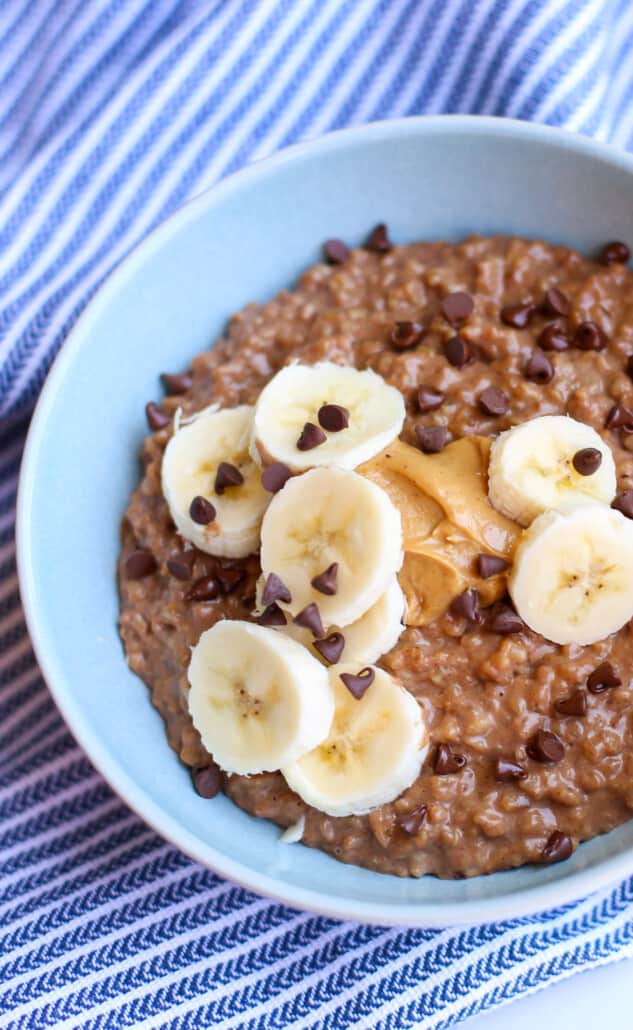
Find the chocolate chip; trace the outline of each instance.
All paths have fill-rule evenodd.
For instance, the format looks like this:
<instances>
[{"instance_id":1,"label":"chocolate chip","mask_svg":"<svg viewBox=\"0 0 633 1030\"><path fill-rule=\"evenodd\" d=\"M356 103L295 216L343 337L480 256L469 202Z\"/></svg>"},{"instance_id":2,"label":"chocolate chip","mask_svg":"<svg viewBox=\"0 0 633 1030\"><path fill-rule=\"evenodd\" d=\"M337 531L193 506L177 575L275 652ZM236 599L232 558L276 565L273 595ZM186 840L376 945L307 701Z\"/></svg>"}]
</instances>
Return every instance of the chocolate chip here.
<instances>
[{"instance_id":1,"label":"chocolate chip","mask_svg":"<svg viewBox=\"0 0 633 1030\"><path fill-rule=\"evenodd\" d=\"M350 252L346 244L340 239L333 238L326 241L323 245L323 250L324 256L327 262L333 265L338 265L342 264L348 259Z\"/></svg>"},{"instance_id":2,"label":"chocolate chip","mask_svg":"<svg viewBox=\"0 0 633 1030\"><path fill-rule=\"evenodd\" d=\"M263 486L268 492L277 493L285 484L292 475L290 468L282 462L274 462L266 467L263 471L261 477L261 481Z\"/></svg>"},{"instance_id":3,"label":"chocolate chip","mask_svg":"<svg viewBox=\"0 0 633 1030\"><path fill-rule=\"evenodd\" d=\"M274 602L280 600L287 603L291 603L291 594L288 588L283 582L279 576L271 572L266 579L262 595L262 604L267 607Z\"/></svg>"},{"instance_id":4,"label":"chocolate chip","mask_svg":"<svg viewBox=\"0 0 633 1030\"><path fill-rule=\"evenodd\" d=\"M499 387L490 386L483 391L479 398L479 404L484 413L496 417L501 416L507 413L510 404L509 399L505 393Z\"/></svg>"},{"instance_id":5,"label":"chocolate chip","mask_svg":"<svg viewBox=\"0 0 633 1030\"><path fill-rule=\"evenodd\" d=\"M580 688L568 697L555 702L554 707L556 712L567 716L582 717L586 715L587 709L587 693Z\"/></svg>"},{"instance_id":6,"label":"chocolate chip","mask_svg":"<svg viewBox=\"0 0 633 1030\"><path fill-rule=\"evenodd\" d=\"M369 668L364 668L356 675L348 673L341 673L340 678L352 695L358 700L360 700L375 678L375 673L373 669Z\"/></svg>"},{"instance_id":7,"label":"chocolate chip","mask_svg":"<svg viewBox=\"0 0 633 1030\"><path fill-rule=\"evenodd\" d=\"M535 305L531 302L526 302L521 304L507 305L502 308L500 314L501 320L504 324L521 329L526 328L529 324L536 310Z\"/></svg>"},{"instance_id":8,"label":"chocolate chip","mask_svg":"<svg viewBox=\"0 0 633 1030\"><path fill-rule=\"evenodd\" d=\"M555 733L541 729L536 732L528 743L526 750L529 757L538 762L543 763L558 763L564 756L564 746L562 741Z\"/></svg>"},{"instance_id":9,"label":"chocolate chip","mask_svg":"<svg viewBox=\"0 0 633 1030\"><path fill-rule=\"evenodd\" d=\"M148 402L145 407L145 412L148 425L152 431L156 431L165 427L171 422L171 416L167 414L154 402Z\"/></svg>"},{"instance_id":10,"label":"chocolate chip","mask_svg":"<svg viewBox=\"0 0 633 1030\"><path fill-rule=\"evenodd\" d=\"M628 518L633 518L633 489L630 489L618 494L611 504L611 507L619 511Z\"/></svg>"},{"instance_id":11,"label":"chocolate chip","mask_svg":"<svg viewBox=\"0 0 633 1030\"><path fill-rule=\"evenodd\" d=\"M579 349L586 351L598 351L604 349L608 342L606 336L598 326L592 321L585 321L578 325L574 338L574 346Z\"/></svg>"},{"instance_id":12,"label":"chocolate chip","mask_svg":"<svg viewBox=\"0 0 633 1030\"><path fill-rule=\"evenodd\" d=\"M418 832L427 815L428 809L427 804L422 804L409 813L398 815L397 820L398 825L408 836L415 836Z\"/></svg>"},{"instance_id":13,"label":"chocolate chip","mask_svg":"<svg viewBox=\"0 0 633 1030\"><path fill-rule=\"evenodd\" d=\"M166 392L169 395L181 395L187 392L191 388L193 381L192 373L188 371L181 374L173 374L163 373L160 377Z\"/></svg>"},{"instance_id":14,"label":"chocolate chip","mask_svg":"<svg viewBox=\"0 0 633 1030\"><path fill-rule=\"evenodd\" d=\"M613 241L606 244L603 248L600 255L600 263L606 266L616 263L626 264L628 262L630 255L629 247L624 242L618 241Z\"/></svg>"},{"instance_id":15,"label":"chocolate chip","mask_svg":"<svg viewBox=\"0 0 633 1030\"><path fill-rule=\"evenodd\" d=\"M494 773L495 779L501 782L509 782L524 779L528 776L527 772L522 766L510 759L500 757L495 760L494 769Z\"/></svg>"},{"instance_id":16,"label":"chocolate chip","mask_svg":"<svg viewBox=\"0 0 633 1030\"><path fill-rule=\"evenodd\" d=\"M588 689L594 694L598 694L621 685L622 681L618 675L610 662L604 662L597 667L589 676L587 680Z\"/></svg>"},{"instance_id":17,"label":"chocolate chip","mask_svg":"<svg viewBox=\"0 0 633 1030\"><path fill-rule=\"evenodd\" d=\"M265 609L257 619L257 621L260 625L268 627L285 626L287 622L285 614L277 603L272 603Z\"/></svg>"},{"instance_id":18,"label":"chocolate chip","mask_svg":"<svg viewBox=\"0 0 633 1030\"><path fill-rule=\"evenodd\" d=\"M202 525L206 525L214 521L216 517L216 510L212 504L205 498L199 495L194 497L190 505L189 512L191 519L197 524Z\"/></svg>"},{"instance_id":19,"label":"chocolate chip","mask_svg":"<svg viewBox=\"0 0 633 1030\"><path fill-rule=\"evenodd\" d=\"M364 245L365 249L381 254L390 251L394 245L389 238L387 226L383 223L378 223L372 230L366 240Z\"/></svg>"},{"instance_id":20,"label":"chocolate chip","mask_svg":"<svg viewBox=\"0 0 633 1030\"><path fill-rule=\"evenodd\" d=\"M187 581L191 579L195 557L195 551L190 549L174 555L167 560L166 564L170 573L178 579L182 581Z\"/></svg>"},{"instance_id":21,"label":"chocolate chip","mask_svg":"<svg viewBox=\"0 0 633 1030\"><path fill-rule=\"evenodd\" d=\"M633 353L627 359L625 367L625 370L629 377L633 379Z\"/></svg>"},{"instance_id":22,"label":"chocolate chip","mask_svg":"<svg viewBox=\"0 0 633 1030\"><path fill-rule=\"evenodd\" d=\"M227 568L219 566L214 573L224 594L228 594L244 581L246 577L246 570L242 568Z\"/></svg>"},{"instance_id":23,"label":"chocolate chip","mask_svg":"<svg viewBox=\"0 0 633 1030\"><path fill-rule=\"evenodd\" d=\"M477 556L477 568L478 574L481 578L486 579L490 578L503 572L509 568L510 563L504 559L496 556L482 553Z\"/></svg>"},{"instance_id":24,"label":"chocolate chip","mask_svg":"<svg viewBox=\"0 0 633 1030\"><path fill-rule=\"evenodd\" d=\"M316 649L328 663L333 664L339 661L345 646L345 639L342 633L338 632L333 632L326 637L321 639L314 640L313 644Z\"/></svg>"},{"instance_id":25,"label":"chocolate chip","mask_svg":"<svg viewBox=\"0 0 633 1030\"><path fill-rule=\"evenodd\" d=\"M327 440L326 435L320 427L312 423L306 422L297 441L297 448L301 451L307 451L313 449L322 444Z\"/></svg>"},{"instance_id":26,"label":"chocolate chip","mask_svg":"<svg viewBox=\"0 0 633 1030\"><path fill-rule=\"evenodd\" d=\"M543 862L549 864L555 863L569 858L573 851L573 843L569 836L558 831L554 831L549 837L541 853Z\"/></svg>"},{"instance_id":27,"label":"chocolate chip","mask_svg":"<svg viewBox=\"0 0 633 1030\"><path fill-rule=\"evenodd\" d=\"M210 799L216 796L220 792L222 783L221 772L218 766L214 763L209 765L193 767L191 771L192 779L196 792L202 797L206 799Z\"/></svg>"},{"instance_id":28,"label":"chocolate chip","mask_svg":"<svg viewBox=\"0 0 633 1030\"><path fill-rule=\"evenodd\" d=\"M467 760L466 756L460 753L454 752L450 744L446 743L440 743L437 747L433 761L433 768L436 775L445 775L455 773L462 769L467 764Z\"/></svg>"},{"instance_id":29,"label":"chocolate chip","mask_svg":"<svg viewBox=\"0 0 633 1030\"><path fill-rule=\"evenodd\" d=\"M566 317L570 314L571 306L568 296L558 289L554 287L547 290L545 294L542 309L543 313L547 315Z\"/></svg>"},{"instance_id":30,"label":"chocolate chip","mask_svg":"<svg viewBox=\"0 0 633 1030\"><path fill-rule=\"evenodd\" d=\"M599 449L588 447L580 450L574 454L572 461L573 466L578 473L583 476L589 476L595 473L600 466L602 461L602 454Z\"/></svg>"},{"instance_id":31,"label":"chocolate chip","mask_svg":"<svg viewBox=\"0 0 633 1030\"><path fill-rule=\"evenodd\" d=\"M509 635L518 633L524 631L526 627L523 621L520 617L513 609L508 606L500 606L491 618L488 627L491 632L501 635Z\"/></svg>"},{"instance_id":32,"label":"chocolate chip","mask_svg":"<svg viewBox=\"0 0 633 1030\"><path fill-rule=\"evenodd\" d=\"M334 404L325 404L318 410L318 420L322 428L330 432L337 432L341 431L349 426L349 411L344 407Z\"/></svg>"},{"instance_id":33,"label":"chocolate chip","mask_svg":"<svg viewBox=\"0 0 633 1030\"><path fill-rule=\"evenodd\" d=\"M423 414L436 409L442 404L445 398L442 392L428 386L420 386L417 391L416 395L418 411Z\"/></svg>"},{"instance_id":34,"label":"chocolate chip","mask_svg":"<svg viewBox=\"0 0 633 1030\"><path fill-rule=\"evenodd\" d=\"M222 495L227 487L239 486L243 484L244 478L242 474L236 466L227 462L221 462L217 469L214 486L215 494Z\"/></svg>"},{"instance_id":35,"label":"chocolate chip","mask_svg":"<svg viewBox=\"0 0 633 1030\"><path fill-rule=\"evenodd\" d=\"M444 344L444 353L446 358L451 365L460 369L464 367L472 358L472 352L468 343L462 337L456 336Z\"/></svg>"},{"instance_id":36,"label":"chocolate chip","mask_svg":"<svg viewBox=\"0 0 633 1030\"><path fill-rule=\"evenodd\" d=\"M525 365L523 373L526 379L544 385L550 382L554 375L554 368L548 357L540 351L535 351Z\"/></svg>"},{"instance_id":37,"label":"chocolate chip","mask_svg":"<svg viewBox=\"0 0 633 1030\"><path fill-rule=\"evenodd\" d=\"M456 326L466 321L470 316L474 309L474 302L472 297L468 292L462 291L456 291L449 294L443 298L440 307L442 313L446 319L451 325Z\"/></svg>"},{"instance_id":38,"label":"chocolate chip","mask_svg":"<svg viewBox=\"0 0 633 1030\"><path fill-rule=\"evenodd\" d=\"M295 616L293 620L294 623L310 630L315 638L324 638L324 629L318 607L315 603L310 603Z\"/></svg>"},{"instance_id":39,"label":"chocolate chip","mask_svg":"<svg viewBox=\"0 0 633 1030\"><path fill-rule=\"evenodd\" d=\"M609 411L606 419L605 426L610 429L615 429L620 428L626 433L633 432L633 410L623 405L614 404Z\"/></svg>"},{"instance_id":40,"label":"chocolate chip","mask_svg":"<svg viewBox=\"0 0 633 1030\"><path fill-rule=\"evenodd\" d=\"M212 577L201 577L195 581L190 589L185 596L186 601L201 602L206 602L216 599L219 595L220 591L220 587L216 578Z\"/></svg>"},{"instance_id":41,"label":"chocolate chip","mask_svg":"<svg viewBox=\"0 0 633 1030\"><path fill-rule=\"evenodd\" d=\"M538 344L543 350L547 351L562 352L570 348L570 342L566 333L558 323L550 323L544 327L538 339Z\"/></svg>"},{"instance_id":42,"label":"chocolate chip","mask_svg":"<svg viewBox=\"0 0 633 1030\"><path fill-rule=\"evenodd\" d=\"M314 589L325 595L331 596L336 594L337 590L337 575L339 566L337 562L330 564L324 572L316 576L311 580L311 584Z\"/></svg>"},{"instance_id":43,"label":"chocolate chip","mask_svg":"<svg viewBox=\"0 0 633 1030\"><path fill-rule=\"evenodd\" d=\"M441 452L449 440L449 433L446 426L427 426L429 427L415 426L415 433L419 447L426 454L433 454Z\"/></svg>"},{"instance_id":44,"label":"chocolate chip","mask_svg":"<svg viewBox=\"0 0 633 1030\"><path fill-rule=\"evenodd\" d=\"M127 557L125 561L125 572L126 578L133 580L137 580L150 575L156 571L157 567L157 563L155 557L150 551L142 549L134 549Z\"/></svg>"},{"instance_id":45,"label":"chocolate chip","mask_svg":"<svg viewBox=\"0 0 633 1030\"><path fill-rule=\"evenodd\" d=\"M472 622L477 623L481 621L481 615L479 609L479 593L474 587L466 590L451 602L449 610L455 616L462 617Z\"/></svg>"},{"instance_id":46,"label":"chocolate chip","mask_svg":"<svg viewBox=\"0 0 633 1030\"><path fill-rule=\"evenodd\" d=\"M389 336L389 343L392 348L396 350L405 350L416 346L422 339L426 331L425 327L419 323L407 321L397 321Z\"/></svg>"}]
</instances>

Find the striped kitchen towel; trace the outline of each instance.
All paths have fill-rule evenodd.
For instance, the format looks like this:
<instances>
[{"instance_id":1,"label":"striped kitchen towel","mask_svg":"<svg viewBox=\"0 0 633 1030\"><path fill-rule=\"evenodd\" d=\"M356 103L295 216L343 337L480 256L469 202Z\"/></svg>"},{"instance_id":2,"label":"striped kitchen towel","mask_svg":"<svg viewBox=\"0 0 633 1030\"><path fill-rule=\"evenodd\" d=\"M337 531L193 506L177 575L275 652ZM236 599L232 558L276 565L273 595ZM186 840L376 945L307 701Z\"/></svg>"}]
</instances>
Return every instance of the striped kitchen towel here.
<instances>
[{"instance_id":1,"label":"striped kitchen towel","mask_svg":"<svg viewBox=\"0 0 633 1030\"><path fill-rule=\"evenodd\" d=\"M94 771L64 727L35 666L20 608L13 543L16 479L27 422L50 363L99 282L140 238L184 200L245 163L308 135L374 119L426 112L469 111L539 119L633 147L633 4L628 0L0 0L0 1027L222 1027L226 1028L440 1028L587 967L633 954L633 882L545 914L462 930L397 930L341 923L274 904L216 877L164 843L122 804Z\"/></svg>"}]
</instances>

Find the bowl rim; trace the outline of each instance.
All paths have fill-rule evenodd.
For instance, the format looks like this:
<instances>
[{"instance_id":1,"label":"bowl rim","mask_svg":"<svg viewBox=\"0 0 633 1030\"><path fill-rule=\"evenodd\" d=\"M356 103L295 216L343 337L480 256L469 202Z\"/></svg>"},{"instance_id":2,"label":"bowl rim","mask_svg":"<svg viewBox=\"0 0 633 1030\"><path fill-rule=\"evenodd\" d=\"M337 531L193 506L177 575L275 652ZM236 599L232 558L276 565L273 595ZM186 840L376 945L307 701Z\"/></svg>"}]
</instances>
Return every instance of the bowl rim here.
<instances>
[{"instance_id":1,"label":"bowl rim","mask_svg":"<svg viewBox=\"0 0 633 1030\"><path fill-rule=\"evenodd\" d=\"M452 114L394 118L341 129L310 140L299 142L246 166L188 200L138 242L96 289L54 360L39 397L28 430L20 470L16 510L16 548L19 585L28 632L41 673L60 712L78 744L115 793L158 834L201 865L247 889L296 908L334 918L391 926L423 926L443 928L524 916L578 900L633 873L633 848L606 858L585 869L574 870L566 878L509 891L500 891L494 898L472 899L435 905L426 901L418 904L334 899L319 891L286 883L274 876L252 870L203 841L155 803L117 763L84 716L81 707L66 693L64 671L46 650L38 625L42 617L29 545L32 529L32 495L37 465L37 452L46 430L47 416L55 401L58 386L83 343L86 327L99 316L100 308L128 277L189 220L195 219L198 211L227 197L264 173L272 173L288 164L352 144L418 134L467 132L471 135L521 139L540 144L553 145L578 155L596 158L613 167L633 173L633 157L603 142L555 127L500 117Z\"/></svg>"}]
</instances>

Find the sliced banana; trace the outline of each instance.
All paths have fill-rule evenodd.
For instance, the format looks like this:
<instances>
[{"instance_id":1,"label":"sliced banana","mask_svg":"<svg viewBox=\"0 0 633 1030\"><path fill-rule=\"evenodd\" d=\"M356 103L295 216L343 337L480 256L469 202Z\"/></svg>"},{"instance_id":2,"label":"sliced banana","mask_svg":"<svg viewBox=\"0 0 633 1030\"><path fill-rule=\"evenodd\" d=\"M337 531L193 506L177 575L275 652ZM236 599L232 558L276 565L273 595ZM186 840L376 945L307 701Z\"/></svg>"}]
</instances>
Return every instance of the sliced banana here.
<instances>
[{"instance_id":1,"label":"sliced banana","mask_svg":"<svg viewBox=\"0 0 633 1030\"><path fill-rule=\"evenodd\" d=\"M188 674L190 689L188 702L190 713L204 745L219 766L227 772L247 775L276 770L313 749L327 736L334 714L334 698L326 670L307 650L293 640L271 629L240 621L222 620L202 634L192 653Z\"/></svg>"},{"instance_id":2,"label":"sliced banana","mask_svg":"<svg viewBox=\"0 0 633 1030\"><path fill-rule=\"evenodd\" d=\"M253 407L247 405L231 409L207 409L186 423L181 423L166 447L162 464L162 490L178 532L204 552L222 557L239 558L258 551L261 519L271 496L261 485L261 470L251 458L248 450L253 418ZM244 481L238 485L229 485L219 494L214 490L218 468L222 462L235 467ZM190 508L194 498L201 498L212 506L216 516L205 524L192 518Z\"/></svg>"},{"instance_id":3,"label":"sliced banana","mask_svg":"<svg viewBox=\"0 0 633 1030\"><path fill-rule=\"evenodd\" d=\"M633 523L619 512L599 503L584 503L559 512L547 512L537 517L518 544L509 578L509 591L518 613L533 630L555 643L587 645L603 639L618 630L633 617Z\"/></svg>"},{"instance_id":4,"label":"sliced banana","mask_svg":"<svg viewBox=\"0 0 633 1030\"><path fill-rule=\"evenodd\" d=\"M274 496L263 519L261 533L261 563L264 577L274 572L283 582L292 596L289 602L279 601L281 606L295 616L312 603L317 605L323 626L336 625L344 627L356 621L378 601L402 563L402 535L400 514L384 491L355 472L331 468L315 468L288 481L282 490ZM333 565L337 566L335 593L324 593L313 586L312 581Z\"/></svg>"},{"instance_id":5,"label":"sliced banana","mask_svg":"<svg viewBox=\"0 0 633 1030\"><path fill-rule=\"evenodd\" d=\"M341 680L341 674L358 675L359 663L346 663L331 666L329 676L335 699L335 712L329 735L315 749L295 762L281 768L289 786L309 805L332 816L360 815L394 800L417 778L428 750L428 736L420 705L398 682L383 670L373 667L374 679L358 700Z\"/></svg>"},{"instance_id":6,"label":"sliced banana","mask_svg":"<svg viewBox=\"0 0 633 1030\"><path fill-rule=\"evenodd\" d=\"M405 416L404 400L400 391L388 385L382 377L370 370L360 371L352 367L323 362L312 366L292 364L280 370L265 387L256 403L251 450L253 456L266 463L274 461L283 462L296 472L316 466L335 466L349 470L373 457L400 434ZM324 405L336 405L348 413L348 425L337 432L324 427L330 423L323 417L324 426L320 425L319 413ZM306 424L313 426L312 435L322 441L305 450L297 446Z\"/></svg>"},{"instance_id":7,"label":"sliced banana","mask_svg":"<svg viewBox=\"0 0 633 1030\"><path fill-rule=\"evenodd\" d=\"M571 502L586 500L594 500L610 503L616 492L616 470L611 450L593 428L567 416L549 415L535 418L516 426L501 434L492 444L488 474L490 501L498 511L526 526L545 510L556 510ZM591 475L581 475L573 465L574 455L588 448L598 450L602 456L599 466Z\"/></svg>"}]
</instances>

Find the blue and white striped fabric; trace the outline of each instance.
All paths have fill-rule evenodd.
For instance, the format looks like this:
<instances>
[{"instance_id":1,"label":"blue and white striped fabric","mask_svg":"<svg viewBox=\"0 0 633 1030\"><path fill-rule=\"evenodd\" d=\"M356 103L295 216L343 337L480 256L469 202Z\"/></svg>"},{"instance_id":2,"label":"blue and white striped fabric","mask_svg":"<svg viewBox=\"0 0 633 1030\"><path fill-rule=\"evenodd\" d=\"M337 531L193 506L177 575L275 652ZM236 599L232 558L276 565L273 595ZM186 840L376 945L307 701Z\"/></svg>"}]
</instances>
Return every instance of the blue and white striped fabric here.
<instances>
[{"instance_id":1,"label":"blue and white striped fabric","mask_svg":"<svg viewBox=\"0 0 633 1030\"><path fill-rule=\"evenodd\" d=\"M584 968L633 954L633 880L597 897L541 915L457 932L388 929L339 923L272 904L201 869L149 831L111 792L70 738L37 671L22 618L15 572L13 529L17 471L27 422L50 363L95 287L130 248L179 204L234 169L295 140L349 124L412 113L462 111L501 114L565 125L633 149L633 3L620 0L0 0L0 1027L222 1027L227 1028L441 1028Z\"/></svg>"}]
</instances>

